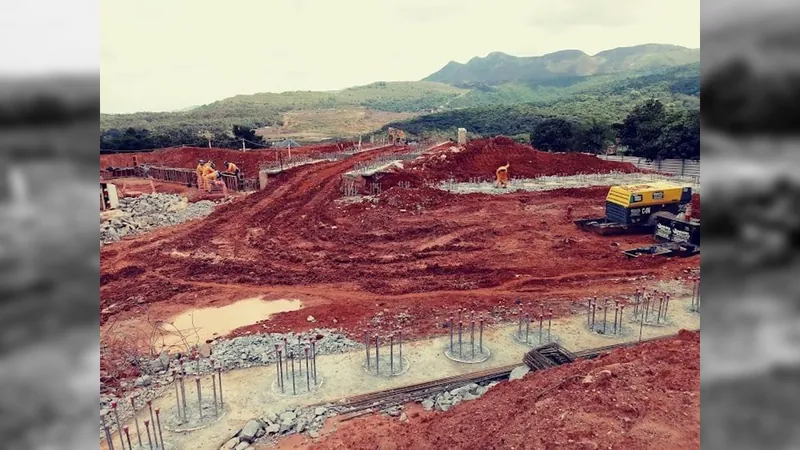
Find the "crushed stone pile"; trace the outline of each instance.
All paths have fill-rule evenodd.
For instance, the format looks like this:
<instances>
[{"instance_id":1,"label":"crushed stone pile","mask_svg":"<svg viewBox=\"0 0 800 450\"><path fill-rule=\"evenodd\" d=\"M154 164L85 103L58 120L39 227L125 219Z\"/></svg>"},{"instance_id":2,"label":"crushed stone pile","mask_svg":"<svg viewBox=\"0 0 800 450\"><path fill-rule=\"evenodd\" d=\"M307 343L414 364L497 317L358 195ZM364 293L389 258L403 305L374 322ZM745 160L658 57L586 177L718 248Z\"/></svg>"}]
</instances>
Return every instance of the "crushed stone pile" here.
<instances>
[{"instance_id":1,"label":"crushed stone pile","mask_svg":"<svg viewBox=\"0 0 800 450\"><path fill-rule=\"evenodd\" d=\"M279 413L267 412L262 417L252 419L233 437L219 448L222 450L253 448L249 445L261 444L266 445L274 443L278 438L293 434L306 434L313 438L318 438L326 420L339 414L337 408L330 404L304 408L287 409Z\"/></svg>"},{"instance_id":2,"label":"crushed stone pile","mask_svg":"<svg viewBox=\"0 0 800 450\"><path fill-rule=\"evenodd\" d=\"M487 392L491 388L499 384L499 382L490 382L488 383L471 383L464 386L434 395L424 399L420 402L423 408L427 411L435 410L444 412L464 401L470 401L479 398Z\"/></svg>"},{"instance_id":3,"label":"crushed stone pile","mask_svg":"<svg viewBox=\"0 0 800 450\"><path fill-rule=\"evenodd\" d=\"M191 203L185 197L169 194L154 193L133 197L129 197L120 199L118 214L101 223L100 230L100 239L103 244L118 241L125 236L143 233L161 227L175 225L195 219L206 217L213 211L217 203L207 200Z\"/></svg>"}]
</instances>

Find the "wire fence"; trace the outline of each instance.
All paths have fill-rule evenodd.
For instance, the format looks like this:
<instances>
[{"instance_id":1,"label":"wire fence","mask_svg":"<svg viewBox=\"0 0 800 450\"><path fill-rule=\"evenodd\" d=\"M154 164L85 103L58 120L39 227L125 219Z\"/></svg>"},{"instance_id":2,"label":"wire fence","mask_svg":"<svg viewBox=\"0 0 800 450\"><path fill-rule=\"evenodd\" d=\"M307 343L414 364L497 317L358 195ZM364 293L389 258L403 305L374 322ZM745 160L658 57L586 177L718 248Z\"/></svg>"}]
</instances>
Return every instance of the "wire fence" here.
<instances>
[{"instance_id":1,"label":"wire fence","mask_svg":"<svg viewBox=\"0 0 800 450\"><path fill-rule=\"evenodd\" d=\"M653 160L649 161L644 158L638 157L618 155L598 155L598 158L609 161L613 161L633 164L637 168L680 176L700 177L700 160L675 159Z\"/></svg>"}]
</instances>

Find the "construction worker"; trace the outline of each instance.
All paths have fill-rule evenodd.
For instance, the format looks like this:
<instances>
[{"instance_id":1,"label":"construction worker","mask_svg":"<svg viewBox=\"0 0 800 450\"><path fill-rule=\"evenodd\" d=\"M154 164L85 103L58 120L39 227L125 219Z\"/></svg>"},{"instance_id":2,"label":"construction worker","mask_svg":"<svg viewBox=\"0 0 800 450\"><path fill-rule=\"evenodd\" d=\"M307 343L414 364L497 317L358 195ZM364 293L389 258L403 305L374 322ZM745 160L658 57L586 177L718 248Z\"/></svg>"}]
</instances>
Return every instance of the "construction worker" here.
<instances>
[{"instance_id":1,"label":"construction worker","mask_svg":"<svg viewBox=\"0 0 800 450\"><path fill-rule=\"evenodd\" d=\"M506 165L498 167L496 171L496 181L495 185L498 187L507 188L508 184L508 169L510 165L508 162Z\"/></svg>"},{"instance_id":2,"label":"construction worker","mask_svg":"<svg viewBox=\"0 0 800 450\"><path fill-rule=\"evenodd\" d=\"M203 175L204 181L204 188L211 192L211 188L212 184L216 184L221 174L218 170L212 170L208 172Z\"/></svg>"},{"instance_id":3,"label":"construction worker","mask_svg":"<svg viewBox=\"0 0 800 450\"><path fill-rule=\"evenodd\" d=\"M201 173L201 177L202 185L199 185L199 188L204 189L208 189L210 188L207 183L207 175L208 175L215 171L215 166L213 161L209 160L203 164Z\"/></svg>"},{"instance_id":4,"label":"construction worker","mask_svg":"<svg viewBox=\"0 0 800 450\"><path fill-rule=\"evenodd\" d=\"M237 176L239 175L240 169L233 163L225 160L224 164L225 168L224 172L230 174Z\"/></svg>"},{"instance_id":5,"label":"construction worker","mask_svg":"<svg viewBox=\"0 0 800 450\"><path fill-rule=\"evenodd\" d=\"M196 168L197 178L197 184L198 188L202 188L203 174L203 172L205 161L199 158L198 163Z\"/></svg>"}]
</instances>

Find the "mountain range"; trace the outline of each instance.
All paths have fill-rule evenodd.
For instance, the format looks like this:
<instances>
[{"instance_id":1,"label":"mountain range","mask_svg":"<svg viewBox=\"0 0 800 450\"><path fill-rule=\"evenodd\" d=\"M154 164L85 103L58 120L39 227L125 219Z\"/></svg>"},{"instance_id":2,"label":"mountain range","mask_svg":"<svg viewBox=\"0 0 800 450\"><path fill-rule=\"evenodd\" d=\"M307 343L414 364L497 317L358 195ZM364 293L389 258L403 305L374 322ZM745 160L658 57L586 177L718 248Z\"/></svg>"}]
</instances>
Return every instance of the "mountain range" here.
<instances>
[{"instance_id":1,"label":"mountain range","mask_svg":"<svg viewBox=\"0 0 800 450\"><path fill-rule=\"evenodd\" d=\"M563 114L582 113L581 105L591 104L592 113L601 112L604 120L615 120L626 113L635 102L654 97L679 108L699 108L700 50L671 45L646 44L637 46L617 48L590 55L578 50L566 50L535 57L518 57L495 51L484 57L476 57L463 64L451 61L439 70L419 81L397 82L381 82L335 91L302 91L240 95L185 110L167 113L101 114L101 130L135 128L158 130L180 127L194 129L229 130L233 124L259 127L261 134L270 139L287 137L311 141L371 132L390 122L408 120L420 115L463 109L527 104L535 106L544 113Z\"/></svg>"}]
</instances>

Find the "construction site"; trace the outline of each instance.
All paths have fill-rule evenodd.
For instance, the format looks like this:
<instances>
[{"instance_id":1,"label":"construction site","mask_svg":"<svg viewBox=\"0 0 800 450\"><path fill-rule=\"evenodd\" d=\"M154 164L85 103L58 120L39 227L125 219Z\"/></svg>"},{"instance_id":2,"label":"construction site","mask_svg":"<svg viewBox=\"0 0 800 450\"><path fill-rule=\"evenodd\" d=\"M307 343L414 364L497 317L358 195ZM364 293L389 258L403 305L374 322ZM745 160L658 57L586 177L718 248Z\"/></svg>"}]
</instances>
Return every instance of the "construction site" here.
<instances>
[{"instance_id":1,"label":"construction site","mask_svg":"<svg viewBox=\"0 0 800 450\"><path fill-rule=\"evenodd\" d=\"M236 150L192 147L101 155L101 276L100 280L101 388L100 447L106 449L313 449L698 448L700 444L700 181L698 176L646 169L580 152L551 153L502 137L468 140L463 128L447 142L408 142L404 131L390 128L385 135L316 146Z\"/></svg>"}]
</instances>

